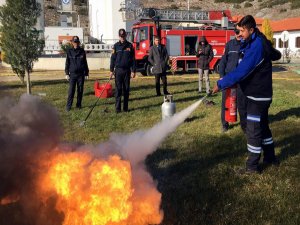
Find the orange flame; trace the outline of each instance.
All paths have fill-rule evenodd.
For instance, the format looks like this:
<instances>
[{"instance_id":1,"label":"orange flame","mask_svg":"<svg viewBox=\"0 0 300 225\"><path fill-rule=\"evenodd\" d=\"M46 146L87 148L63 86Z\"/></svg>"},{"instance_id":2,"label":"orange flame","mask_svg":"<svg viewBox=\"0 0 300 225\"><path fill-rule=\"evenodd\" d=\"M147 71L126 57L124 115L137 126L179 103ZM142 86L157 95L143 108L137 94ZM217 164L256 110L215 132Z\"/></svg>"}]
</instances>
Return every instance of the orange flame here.
<instances>
[{"instance_id":1,"label":"orange flame","mask_svg":"<svg viewBox=\"0 0 300 225\"><path fill-rule=\"evenodd\" d=\"M6 196L1 199L0 200L0 205L5 205L17 202L18 200L19 202L20 196L17 194L14 194Z\"/></svg>"},{"instance_id":2,"label":"orange flame","mask_svg":"<svg viewBox=\"0 0 300 225\"><path fill-rule=\"evenodd\" d=\"M57 197L56 209L65 214L63 225L131 225L135 224L138 225L157 224L161 222L162 218L162 214L159 210L161 195L156 189L152 187L147 189L143 194L137 193L133 187L131 166L129 162L123 160L117 155L110 156L107 160L102 160L97 158L93 158L91 154L87 152L70 152L68 153L57 153L50 161L48 158L49 168L47 173L40 183L40 187L45 198L50 197L54 192Z\"/></svg>"}]
</instances>

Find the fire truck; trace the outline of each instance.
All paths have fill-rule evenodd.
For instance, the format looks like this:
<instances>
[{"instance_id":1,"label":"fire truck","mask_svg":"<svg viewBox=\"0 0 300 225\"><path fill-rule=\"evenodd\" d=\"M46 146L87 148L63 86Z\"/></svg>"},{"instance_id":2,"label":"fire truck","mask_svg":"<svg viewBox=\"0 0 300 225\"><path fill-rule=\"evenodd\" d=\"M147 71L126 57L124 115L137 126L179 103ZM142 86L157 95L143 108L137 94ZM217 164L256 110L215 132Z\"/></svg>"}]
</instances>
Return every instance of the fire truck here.
<instances>
[{"instance_id":1,"label":"fire truck","mask_svg":"<svg viewBox=\"0 0 300 225\"><path fill-rule=\"evenodd\" d=\"M219 62L224 52L225 45L230 39L234 38L234 23L229 10L221 11L206 11L184 10L145 8L129 5L124 3L121 7L121 11L123 11L123 20L139 20L132 26L131 36L130 40L133 44L135 51L135 58L138 71L145 75L151 75L151 66L148 61L149 50L154 42L154 36L160 36L162 44L166 45L170 58L171 70L173 74L178 70L186 71L197 70L197 60L196 53L201 36L205 36L207 40L213 49L214 57L210 64L210 70L217 72Z\"/></svg>"}]
</instances>

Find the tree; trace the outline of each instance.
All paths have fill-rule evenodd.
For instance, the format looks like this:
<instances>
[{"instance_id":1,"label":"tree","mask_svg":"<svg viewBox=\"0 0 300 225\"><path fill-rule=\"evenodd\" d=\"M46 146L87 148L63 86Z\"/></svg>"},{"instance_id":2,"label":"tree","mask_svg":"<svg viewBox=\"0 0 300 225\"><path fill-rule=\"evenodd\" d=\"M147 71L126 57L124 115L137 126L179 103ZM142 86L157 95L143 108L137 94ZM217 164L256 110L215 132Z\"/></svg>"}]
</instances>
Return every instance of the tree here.
<instances>
[{"instance_id":1,"label":"tree","mask_svg":"<svg viewBox=\"0 0 300 225\"><path fill-rule=\"evenodd\" d=\"M5 62L9 63L14 71L20 79L23 84L25 84L25 76L26 74L27 93L31 94L30 74L33 68L33 63L37 61L43 50L44 46L44 41L41 37L39 31L35 27L41 12L41 5L35 0L6 0L6 4L0 7L0 30L1 34L0 39L0 44L5 54Z\"/></svg>"},{"instance_id":2,"label":"tree","mask_svg":"<svg viewBox=\"0 0 300 225\"><path fill-rule=\"evenodd\" d=\"M268 19L264 19L262 25L262 32L266 37L267 39L271 41L272 44L274 44L273 36L273 32L271 27L270 22Z\"/></svg>"}]
</instances>

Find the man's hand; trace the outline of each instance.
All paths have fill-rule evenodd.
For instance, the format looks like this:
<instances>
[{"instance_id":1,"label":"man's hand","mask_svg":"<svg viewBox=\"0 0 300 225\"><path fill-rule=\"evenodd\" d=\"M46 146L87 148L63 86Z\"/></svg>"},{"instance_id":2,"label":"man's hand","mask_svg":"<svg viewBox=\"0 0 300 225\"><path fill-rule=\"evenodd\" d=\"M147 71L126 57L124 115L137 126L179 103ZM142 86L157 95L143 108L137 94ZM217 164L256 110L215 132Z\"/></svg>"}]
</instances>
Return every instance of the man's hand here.
<instances>
[{"instance_id":1,"label":"man's hand","mask_svg":"<svg viewBox=\"0 0 300 225\"><path fill-rule=\"evenodd\" d=\"M212 92L212 94L214 94L218 92L219 90L218 85L216 84L213 89Z\"/></svg>"},{"instance_id":2,"label":"man's hand","mask_svg":"<svg viewBox=\"0 0 300 225\"><path fill-rule=\"evenodd\" d=\"M110 72L110 79L112 79L114 75L114 72Z\"/></svg>"},{"instance_id":3,"label":"man's hand","mask_svg":"<svg viewBox=\"0 0 300 225\"><path fill-rule=\"evenodd\" d=\"M85 78L85 80L88 80L89 79L89 75L86 75Z\"/></svg>"},{"instance_id":4,"label":"man's hand","mask_svg":"<svg viewBox=\"0 0 300 225\"><path fill-rule=\"evenodd\" d=\"M131 77L134 78L135 78L136 74L135 72L131 72Z\"/></svg>"},{"instance_id":5,"label":"man's hand","mask_svg":"<svg viewBox=\"0 0 300 225\"><path fill-rule=\"evenodd\" d=\"M70 76L69 75L65 75L66 80L69 81L70 80Z\"/></svg>"}]
</instances>

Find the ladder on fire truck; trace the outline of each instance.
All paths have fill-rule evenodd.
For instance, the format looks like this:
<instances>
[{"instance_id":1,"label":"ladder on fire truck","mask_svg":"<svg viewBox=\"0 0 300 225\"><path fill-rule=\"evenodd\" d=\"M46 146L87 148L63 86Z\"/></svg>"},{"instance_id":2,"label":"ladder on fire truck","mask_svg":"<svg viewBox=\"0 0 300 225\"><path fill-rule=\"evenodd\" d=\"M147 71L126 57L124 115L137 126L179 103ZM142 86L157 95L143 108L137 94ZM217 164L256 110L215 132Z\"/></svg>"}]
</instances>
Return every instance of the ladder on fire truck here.
<instances>
[{"instance_id":1,"label":"ladder on fire truck","mask_svg":"<svg viewBox=\"0 0 300 225\"><path fill-rule=\"evenodd\" d=\"M121 3L121 8L120 10L123 14L123 21L130 21L135 20L144 21L151 20L163 22L190 22L202 24L206 24L219 26L223 28L233 28L233 23L231 20L231 16L229 10L211 11L185 10L165 9L148 8L144 8L134 1L126 1Z\"/></svg>"}]
</instances>

